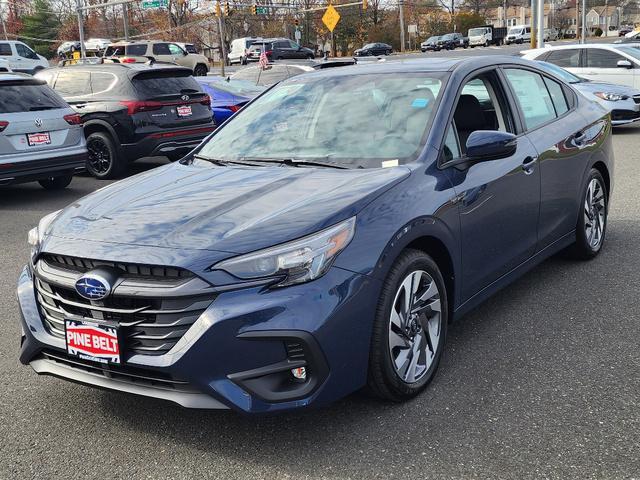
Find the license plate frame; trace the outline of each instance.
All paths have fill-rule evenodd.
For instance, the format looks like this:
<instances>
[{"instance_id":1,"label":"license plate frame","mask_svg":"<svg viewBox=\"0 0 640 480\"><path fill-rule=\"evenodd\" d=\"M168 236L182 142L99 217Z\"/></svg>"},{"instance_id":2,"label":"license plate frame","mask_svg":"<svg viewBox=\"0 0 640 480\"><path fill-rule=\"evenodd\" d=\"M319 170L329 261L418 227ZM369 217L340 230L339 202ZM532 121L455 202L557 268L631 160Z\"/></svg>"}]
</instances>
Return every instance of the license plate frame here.
<instances>
[{"instance_id":1,"label":"license plate frame","mask_svg":"<svg viewBox=\"0 0 640 480\"><path fill-rule=\"evenodd\" d=\"M38 132L34 133L30 133L26 134L27 138L27 142L29 146L33 146L50 145L51 141L50 132Z\"/></svg>"},{"instance_id":2,"label":"license plate frame","mask_svg":"<svg viewBox=\"0 0 640 480\"><path fill-rule=\"evenodd\" d=\"M178 106L176 110L178 117L185 117L192 116L192 113L193 114L191 105L181 105L183 106Z\"/></svg>"},{"instance_id":3,"label":"license plate frame","mask_svg":"<svg viewBox=\"0 0 640 480\"><path fill-rule=\"evenodd\" d=\"M68 354L81 359L103 364L109 364L118 365L122 363L121 358L121 351L120 330L117 325L109 324L103 324L81 320L65 319L65 344Z\"/></svg>"}]
</instances>

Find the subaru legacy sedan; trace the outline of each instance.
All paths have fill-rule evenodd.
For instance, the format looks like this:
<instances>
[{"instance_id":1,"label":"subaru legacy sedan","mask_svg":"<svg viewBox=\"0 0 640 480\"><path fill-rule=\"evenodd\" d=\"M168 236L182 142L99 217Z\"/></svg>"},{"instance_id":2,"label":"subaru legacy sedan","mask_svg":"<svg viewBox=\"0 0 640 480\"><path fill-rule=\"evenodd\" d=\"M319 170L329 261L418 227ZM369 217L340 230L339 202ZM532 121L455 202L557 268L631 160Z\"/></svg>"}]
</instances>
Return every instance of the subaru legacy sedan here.
<instances>
[{"instance_id":1,"label":"subaru legacy sedan","mask_svg":"<svg viewBox=\"0 0 640 480\"><path fill-rule=\"evenodd\" d=\"M179 162L112 184L46 217L29 233L30 261L19 276L18 295L22 318L21 363L30 364L37 373L113 390L169 400L190 408L225 408L254 413L324 405L364 387L388 402L405 401L421 393L433 378L445 349L448 325L544 259L563 250L584 261L597 256L604 246L613 174L610 117L602 107L577 94L568 84L530 62L512 57L477 57L462 59L422 60L329 69L287 79L256 98Z\"/></svg>"}]
</instances>

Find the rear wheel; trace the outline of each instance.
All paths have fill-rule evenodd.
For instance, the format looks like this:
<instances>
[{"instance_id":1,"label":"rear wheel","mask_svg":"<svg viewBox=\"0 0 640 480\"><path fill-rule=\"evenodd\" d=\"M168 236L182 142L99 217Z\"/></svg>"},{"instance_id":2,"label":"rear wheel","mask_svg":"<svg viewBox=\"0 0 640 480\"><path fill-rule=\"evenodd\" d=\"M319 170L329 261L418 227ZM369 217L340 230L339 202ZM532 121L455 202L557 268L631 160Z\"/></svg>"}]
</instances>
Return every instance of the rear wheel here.
<instances>
[{"instance_id":1,"label":"rear wheel","mask_svg":"<svg viewBox=\"0 0 640 480\"><path fill-rule=\"evenodd\" d=\"M64 175L62 176L52 177L45 179L39 180L38 182L44 189L51 190L58 190L66 188L70 184L72 180L72 175Z\"/></svg>"},{"instance_id":2,"label":"rear wheel","mask_svg":"<svg viewBox=\"0 0 640 480\"><path fill-rule=\"evenodd\" d=\"M443 278L437 265L430 256L419 250L407 250L396 260L383 285L374 323L370 354L368 387L376 395L384 399L398 402L409 399L420 393L431 381L437 369L442 353L445 341L448 321L447 296Z\"/></svg>"},{"instance_id":3,"label":"rear wheel","mask_svg":"<svg viewBox=\"0 0 640 480\"><path fill-rule=\"evenodd\" d=\"M206 76L208 72L208 67L207 69L206 65L201 64L197 64L194 70L194 76Z\"/></svg>"},{"instance_id":4,"label":"rear wheel","mask_svg":"<svg viewBox=\"0 0 640 480\"><path fill-rule=\"evenodd\" d=\"M87 139L88 158L87 163L87 170L95 177L99 179L110 179L115 178L121 174L124 170L124 161L117 149L113 140L109 134L102 132L93 132Z\"/></svg>"},{"instance_id":5,"label":"rear wheel","mask_svg":"<svg viewBox=\"0 0 640 480\"><path fill-rule=\"evenodd\" d=\"M608 210L608 193L606 190L606 184L600 172L596 169L591 169L585 185L583 189L580 206L580 211L576 228L576 242L568 249L568 253L575 258L585 260L591 259L598 255L604 243L605 239Z\"/></svg>"}]
</instances>

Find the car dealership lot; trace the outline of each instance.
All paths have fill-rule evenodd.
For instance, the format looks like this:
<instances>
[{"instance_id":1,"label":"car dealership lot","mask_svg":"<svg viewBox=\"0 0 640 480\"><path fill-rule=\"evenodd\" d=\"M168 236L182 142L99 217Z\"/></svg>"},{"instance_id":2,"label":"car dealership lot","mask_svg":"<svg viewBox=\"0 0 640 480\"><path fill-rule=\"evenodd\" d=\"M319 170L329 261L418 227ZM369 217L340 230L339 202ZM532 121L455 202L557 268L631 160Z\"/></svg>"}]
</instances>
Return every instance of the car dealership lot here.
<instances>
[{"instance_id":1,"label":"car dealership lot","mask_svg":"<svg viewBox=\"0 0 640 480\"><path fill-rule=\"evenodd\" d=\"M190 411L161 401L96 390L47 377L40 377L17 362L19 331L15 286L17 276L28 255L26 234L39 218L106 184L88 177L77 177L64 192L48 192L31 183L0 189L1 247L0 310L4 328L0 343L0 459L0 478L126 477L131 478L451 478L631 478L640 476L638 393L640 389L640 330L639 267L640 211L637 195L640 128L630 127L613 136L617 162L607 243L602 254L589 264L556 258L549 260L451 327L442 366L430 388L412 402L393 406L356 394L325 409L277 416L247 418L228 411ZM163 163L149 161L135 165L138 171Z\"/></svg>"}]
</instances>

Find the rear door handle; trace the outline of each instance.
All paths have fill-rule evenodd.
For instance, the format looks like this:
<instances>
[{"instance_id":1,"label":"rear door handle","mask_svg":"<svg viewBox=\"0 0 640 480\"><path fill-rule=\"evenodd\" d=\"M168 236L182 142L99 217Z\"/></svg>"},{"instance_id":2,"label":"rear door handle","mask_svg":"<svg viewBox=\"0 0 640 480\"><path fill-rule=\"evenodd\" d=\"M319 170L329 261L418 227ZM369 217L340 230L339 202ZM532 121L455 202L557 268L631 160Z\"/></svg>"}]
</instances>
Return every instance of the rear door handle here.
<instances>
[{"instance_id":1,"label":"rear door handle","mask_svg":"<svg viewBox=\"0 0 640 480\"><path fill-rule=\"evenodd\" d=\"M533 173L534 168L538 157L536 156L527 156L524 160L522 164L522 168L526 175Z\"/></svg>"}]
</instances>

